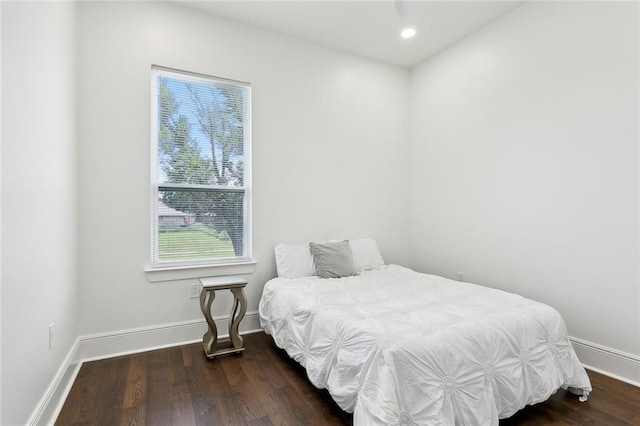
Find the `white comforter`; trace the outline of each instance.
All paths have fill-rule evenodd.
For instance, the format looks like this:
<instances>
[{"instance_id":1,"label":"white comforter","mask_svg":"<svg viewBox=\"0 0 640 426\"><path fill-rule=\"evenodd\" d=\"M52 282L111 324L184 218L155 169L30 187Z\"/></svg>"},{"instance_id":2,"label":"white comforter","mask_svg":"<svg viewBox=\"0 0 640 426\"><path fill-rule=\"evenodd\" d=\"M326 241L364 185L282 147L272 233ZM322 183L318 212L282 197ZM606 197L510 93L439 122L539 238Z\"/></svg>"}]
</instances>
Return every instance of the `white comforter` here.
<instances>
[{"instance_id":1,"label":"white comforter","mask_svg":"<svg viewBox=\"0 0 640 426\"><path fill-rule=\"evenodd\" d=\"M577 388L585 397L591 389L589 379L569 343L565 325L557 311L544 304L498 290L419 273L396 265L390 265L354 277L335 279L303 278L295 279L275 278L265 285L259 308L262 326L273 338L275 343L306 368L310 380L317 388L326 388L341 408L354 414L355 425L497 425L499 418L509 417L526 405L544 401L559 388Z\"/></svg>"}]
</instances>

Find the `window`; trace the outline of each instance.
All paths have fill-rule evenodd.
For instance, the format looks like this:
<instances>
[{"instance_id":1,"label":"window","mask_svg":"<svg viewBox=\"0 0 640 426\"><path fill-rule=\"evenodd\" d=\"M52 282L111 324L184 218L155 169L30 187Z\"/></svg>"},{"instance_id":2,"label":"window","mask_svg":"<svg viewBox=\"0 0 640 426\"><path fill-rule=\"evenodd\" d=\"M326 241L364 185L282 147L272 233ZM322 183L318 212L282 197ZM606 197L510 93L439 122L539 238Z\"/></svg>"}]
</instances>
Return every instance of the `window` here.
<instances>
[{"instance_id":1,"label":"window","mask_svg":"<svg viewBox=\"0 0 640 426\"><path fill-rule=\"evenodd\" d=\"M250 260L250 160L251 120L250 113L251 89L250 84L157 67L152 67L152 82L152 263L153 267L224 263Z\"/></svg>"}]
</instances>

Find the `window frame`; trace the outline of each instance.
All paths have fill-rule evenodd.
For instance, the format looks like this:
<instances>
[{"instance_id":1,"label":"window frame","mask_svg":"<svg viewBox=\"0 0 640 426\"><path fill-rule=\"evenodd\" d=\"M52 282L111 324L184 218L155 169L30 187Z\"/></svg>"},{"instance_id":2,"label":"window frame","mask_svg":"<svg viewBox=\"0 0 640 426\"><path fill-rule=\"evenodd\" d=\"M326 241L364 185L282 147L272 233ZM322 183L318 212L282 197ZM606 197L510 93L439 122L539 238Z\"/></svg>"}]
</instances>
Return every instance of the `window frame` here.
<instances>
[{"instance_id":1,"label":"window frame","mask_svg":"<svg viewBox=\"0 0 640 426\"><path fill-rule=\"evenodd\" d=\"M250 83L160 66L151 65L151 153L150 157L151 191L151 200L150 211L151 215L150 256L151 266L145 270L150 281L165 281L152 273L161 270L183 271L189 276L206 276L217 275L206 271L214 266L226 271L238 270L238 274L250 271L246 268L233 268L238 264L249 264L252 272L255 264L252 259L252 248L251 169L252 115L252 87ZM242 88L245 92L243 110L243 171L242 186L204 185L159 182L159 156L158 83L161 76L199 84L219 84L230 85ZM159 223L158 208L160 203L159 193L166 190L189 191L199 191L212 193L225 192L243 192L243 255L228 257L178 260L161 260L159 256L158 243ZM203 269L204 273L198 273L197 269Z\"/></svg>"}]
</instances>

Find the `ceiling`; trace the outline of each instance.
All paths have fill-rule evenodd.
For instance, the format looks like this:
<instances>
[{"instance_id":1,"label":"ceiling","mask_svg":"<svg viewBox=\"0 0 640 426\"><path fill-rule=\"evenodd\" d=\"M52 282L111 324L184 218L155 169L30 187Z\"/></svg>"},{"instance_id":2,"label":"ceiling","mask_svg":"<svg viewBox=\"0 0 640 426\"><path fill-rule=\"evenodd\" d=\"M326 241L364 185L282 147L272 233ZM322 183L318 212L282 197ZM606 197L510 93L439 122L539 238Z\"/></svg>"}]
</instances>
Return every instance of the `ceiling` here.
<instances>
[{"instance_id":1,"label":"ceiling","mask_svg":"<svg viewBox=\"0 0 640 426\"><path fill-rule=\"evenodd\" d=\"M332 48L402 67L411 67L522 4L524 0L494 1L483 0L467 1L449 0L437 1L371 0L367 1L289 0L235 1L179 1L183 5L212 13L219 16L309 41ZM402 39L399 34L401 29L412 25L417 31L417 35L409 40Z\"/></svg>"}]
</instances>

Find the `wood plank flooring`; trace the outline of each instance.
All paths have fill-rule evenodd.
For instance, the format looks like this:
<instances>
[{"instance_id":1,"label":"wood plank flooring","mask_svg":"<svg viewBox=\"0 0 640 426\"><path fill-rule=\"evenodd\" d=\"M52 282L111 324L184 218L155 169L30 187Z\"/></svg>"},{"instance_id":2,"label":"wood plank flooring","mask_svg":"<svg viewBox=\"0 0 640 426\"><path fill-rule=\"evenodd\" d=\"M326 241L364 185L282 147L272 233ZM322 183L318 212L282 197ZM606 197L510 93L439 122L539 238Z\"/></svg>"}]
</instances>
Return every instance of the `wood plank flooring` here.
<instances>
[{"instance_id":1,"label":"wood plank flooring","mask_svg":"<svg viewBox=\"0 0 640 426\"><path fill-rule=\"evenodd\" d=\"M326 391L316 389L309 382L302 367L273 345L270 337L263 333L244 335L246 350L242 354L222 357L208 362L199 343L86 363L82 367L59 416L55 425L150 425L154 426L171 425L187 426L198 425L352 425L352 416L342 411L332 400ZM544 403L525 408L511 418L500 422L500 426L529 425L640 425L640 389L593 372L589 372L594 390L587 403L580 403L576 397L561 390Z\"/></svg>"}]
</instances>

